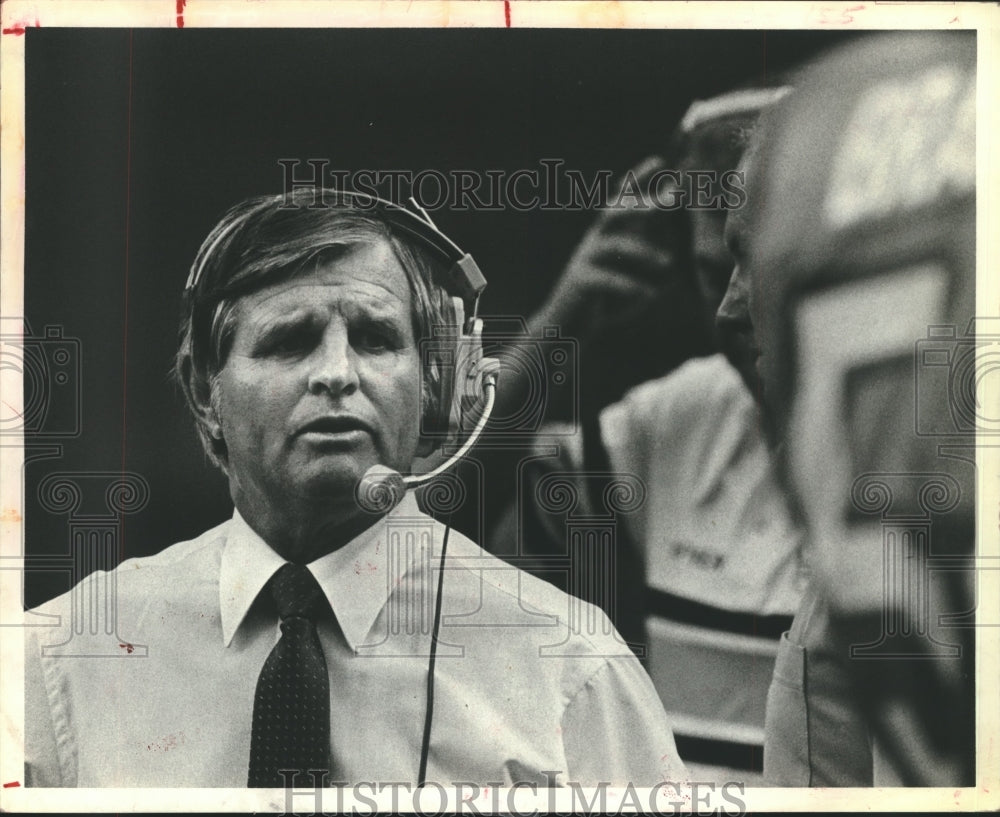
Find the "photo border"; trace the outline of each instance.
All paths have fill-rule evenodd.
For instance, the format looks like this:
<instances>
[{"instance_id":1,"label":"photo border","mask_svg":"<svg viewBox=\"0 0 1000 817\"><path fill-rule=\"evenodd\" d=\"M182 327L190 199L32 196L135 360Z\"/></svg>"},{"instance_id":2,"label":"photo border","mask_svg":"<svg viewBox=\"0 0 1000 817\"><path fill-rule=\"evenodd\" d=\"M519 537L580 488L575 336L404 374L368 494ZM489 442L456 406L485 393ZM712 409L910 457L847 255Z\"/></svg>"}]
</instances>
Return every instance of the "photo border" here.
<instances>
[{"instance_id":1,"label":"photo border","mask_svg":"<svg viewBox=\"0 0 1000 817\"><path fill-rule=\"evenodd\" d=\"M1000 236L988 223L996 217L998 112L997 89L1000 19L996 5L972 3L811 3L531 2L527 0L468 2L329 2L325 0L157 0L143 3L90 0L9 0L2 5L2 64L0 68L0 141L2 218L0 316L23 316L24 218L24 32L29 27L148 28L348 28L352 27L565 28L942 29L974 29L978 31L977 212L977 315L1000 317L1000 275L989 273L998 265ZM285 794L239 789L26 789L23 784L23 629L0 626L0 674L3 728L0 756L0 809L15 811L57 810L287 811ZM1000 733L1000 628L977 628L977 786L960 789L748 789L745 799L748 810L884 810L959 811L1000 809L1000 750L994 738ZM15 569L23 549L21 478L24 454L13 439L0 450L0 614L5 622L23 616L21 570ZM1000 602L1000 539L996 523L1000 492L1000 448L977 446L977 550L981 592L988 601ZM516 798L521 810L569 809L570 792L520 790ZM23 408L23 395L6 380L1 398L15 410ZM723 810L733 805L716 797L711 804ZM373 798L385 809L389 804L388 794ZM301 810L309 803L300 795L293 804ZM333 811L332 797L323 806Z\"/></svg>"}]
</instances>

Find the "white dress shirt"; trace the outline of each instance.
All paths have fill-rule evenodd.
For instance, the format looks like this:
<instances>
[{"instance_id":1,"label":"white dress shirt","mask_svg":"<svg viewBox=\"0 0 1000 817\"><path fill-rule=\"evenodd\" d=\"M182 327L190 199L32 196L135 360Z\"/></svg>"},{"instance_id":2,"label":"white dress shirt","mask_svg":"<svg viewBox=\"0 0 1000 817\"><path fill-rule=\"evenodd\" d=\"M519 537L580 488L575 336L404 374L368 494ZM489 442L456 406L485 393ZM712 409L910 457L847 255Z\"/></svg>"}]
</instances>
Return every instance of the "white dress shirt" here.
<instances>
[{"instance_id":1,"label":"white dress shirt","mask_svg":"<svg viewBox=\"0 0 1000 817\"><path fill-rule=\"evenodd\" d=\"M255 600L283 560L235 512L232 519L190 541L177 544L152 557L127 560L109 574L93 574L71 591L35 611L59 616L57 626L28 629L26 664L26 778L34 786L128 787L132 786L245 787L255 686L261 668L279 636L277 616ZM443 783L511 784L523 781L555 785L608 783L641 786L687 779L665 713L651 682L600 611L499 560L452 529L448 542L427 779ZM329 601L335 616L317 625L330 676L332 782L416 782L426 713L427 670L444 527L421 512L410 495L393 512L346 545L309 565ZM89 605L116 596L117 622L108 633L101 622L112 620Z\"/></svg>"},{"instance_id":2,"label":"white dress shirt","mask_svg":"<svg viewBox=\"0 0 1000 817\"><path fill-rule=\"evenodd\" d=\"M648 490L644 508L623 518L644 551L648 586L718 608L760 615L790 615L794 613L805 590L806 576L799 554L802 533L792 521L759 418L759 410L736 370L721 354L691 359L664 377L636 386L619 402L601 411L601 436L614 469L637 473Z\"/></svg>"}]
</instances>

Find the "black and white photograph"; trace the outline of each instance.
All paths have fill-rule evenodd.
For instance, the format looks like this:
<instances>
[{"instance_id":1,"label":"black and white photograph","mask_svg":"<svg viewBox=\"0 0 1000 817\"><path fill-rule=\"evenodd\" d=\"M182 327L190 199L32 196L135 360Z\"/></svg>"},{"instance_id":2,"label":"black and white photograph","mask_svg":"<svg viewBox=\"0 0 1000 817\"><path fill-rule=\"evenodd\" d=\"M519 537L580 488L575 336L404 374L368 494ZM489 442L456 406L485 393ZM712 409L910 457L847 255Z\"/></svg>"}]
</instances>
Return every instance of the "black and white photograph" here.
<instances>
[{"instance_id":1,"label":"black and white photograph","mask_svg":"<svg viewBox=\"0 0 1000 817\"><path fill-rule=\"evenodd\" d=\"M0 698L3 708L0 807L6 810L248 810L274 812L693 813L879 808L958 811L1000 808L998 463L1000 459L1000 286L994 273L997 9L992 4L417 2L9 2L2 4L2 304L0 308Z\"/></svg>"}]
</instances>

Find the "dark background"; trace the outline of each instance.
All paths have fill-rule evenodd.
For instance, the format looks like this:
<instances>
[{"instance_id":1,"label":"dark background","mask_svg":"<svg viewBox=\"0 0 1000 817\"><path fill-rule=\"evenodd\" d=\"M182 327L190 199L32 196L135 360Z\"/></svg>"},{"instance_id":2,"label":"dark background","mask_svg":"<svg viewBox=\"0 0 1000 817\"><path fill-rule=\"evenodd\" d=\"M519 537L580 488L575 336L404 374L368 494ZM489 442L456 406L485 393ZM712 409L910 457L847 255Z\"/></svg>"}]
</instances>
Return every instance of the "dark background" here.
<instances>
[{"instance_id":1,"label":"dark background","mask_svg":"<svg viewBox=\"0 0 1000 817\"><path fill-rule=\"evenodd\" d=\"M38 485L51 472L137 472L150 484L149 503L118 528L121 557L152 554L227 518L232 511L223 479L206 463L180 396L169 379L183 281L200 242L226 208L246 196L281 191L281 159L326 159L336 169L536 169L541 158L559 158L589 179L599 168L621 173L646 155L664 150L668 136L690 102L743 83L767 81L849 35L829 32L550 30L103 30L39 28L26 31L26 182L25 311L35 336L51 325L79 341L80 403L54 408L53 418L79 411L81 434L65 439L29 434L27 446L58 441L63 454L26 465L24 491L27 554L42 561L68 554L69 518L40 507ZM487 314L529 314L551 285L592 216L584 212L437 212L437 225L474 255L491 283L482 310ZM25 603L31 607L69 587L68 571L27 570ZM72 401L72 395L55 389L51 400ZM657 353L640 347L635 356Z\"/></svg>"}]
</instances>

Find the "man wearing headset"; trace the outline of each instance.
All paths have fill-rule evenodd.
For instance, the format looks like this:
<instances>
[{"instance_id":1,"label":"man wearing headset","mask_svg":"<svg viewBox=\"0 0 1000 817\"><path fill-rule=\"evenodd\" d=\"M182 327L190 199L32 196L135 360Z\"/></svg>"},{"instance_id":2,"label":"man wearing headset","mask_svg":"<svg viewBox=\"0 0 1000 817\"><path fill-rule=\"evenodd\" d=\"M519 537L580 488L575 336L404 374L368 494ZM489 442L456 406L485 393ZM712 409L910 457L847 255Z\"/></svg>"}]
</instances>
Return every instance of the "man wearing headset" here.
<instances>
[{"instance_id":1,"label":"man wearing headset","mask_svg":"<svg viewBox=\"0 0 1000 817\"><path fill-rule=\"evenodd\" d=\"M132 648L123 660L99 661L87 655L88 633L74 633L75 656L55 655L46 646L61 640L51 629L29 636L26 659L26 776L34 786L274 786L314 782L467 781L493 785L615 782L640 786L686 779L663 708L641 666L614 635L587 635L573 624L567 595L490 556L465 537L421 513L401 479L435 444L426 434L460 397L445 393L456 344L475 343L475 322L464 323L462 298L471 306L485 283L472 261L421 216L384 202L330 191L298 190L286 196L251 199L231 209L203 243L186 289L176 370L206 451L227 477L235 509L231 520L153 557L128 560L104 578L117 586L118 634ZM75 590L39 609L69 622ZM364 488L390 501L376 508Z\"/></svg>"}]
</instances>

